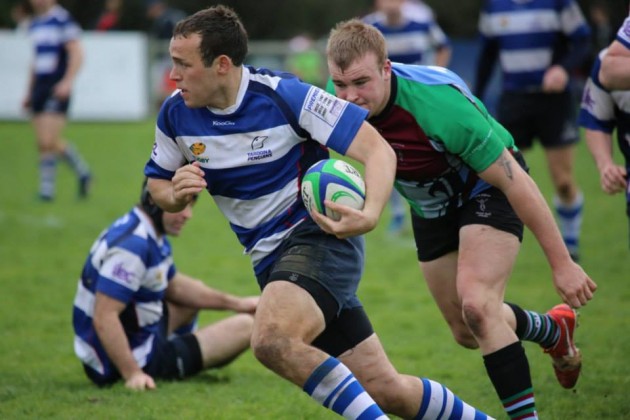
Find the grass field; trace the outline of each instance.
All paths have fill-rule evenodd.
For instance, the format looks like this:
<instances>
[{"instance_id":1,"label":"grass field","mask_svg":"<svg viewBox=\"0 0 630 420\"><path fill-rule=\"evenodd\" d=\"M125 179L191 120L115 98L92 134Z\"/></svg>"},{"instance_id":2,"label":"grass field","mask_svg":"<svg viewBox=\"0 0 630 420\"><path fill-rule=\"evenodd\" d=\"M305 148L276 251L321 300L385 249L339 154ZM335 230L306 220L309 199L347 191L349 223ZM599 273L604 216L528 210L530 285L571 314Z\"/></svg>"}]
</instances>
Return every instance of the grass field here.
<instances>
[{"instance_id":1,"label":"grass field","mask_svg":"<svg viewBox=\"0 0 630 420\"><path fill-rule=\"evenodd\" d=\"M73 123L66 131L92 165L95 175L93 194L87 201L77 201L75 178L65 166L60 166L57 199L50 204L36 201L37 181L36 153L30 129L25 123L0 123L0 269L0 419L54 418L59 419L319 419L338 418L313 402L301 390L267 371L248 353L223 370L208 372L183 383L160 383L154 392L132 393L119 384L109 389L97 389L88 382L72 349L71 309L77 278L91 243L102 229L137 202L143 168L152 145L153 121L138 123L106 124ZM579 149L576 171L587 198L582 243L583 266L600 285L594 300L582 310L576 339L584 354L583 374L575 390L566 391L557 384L548 359L535 344L526 343L540 415L544 419L630 419L630 401L626 395L630 382L630 365L625 357L630 349L630 304L628 231L622 196L607 197L600 191L598 175L583 143ZM469 402L499 418L505 417L477 352L458 348L428 293L418 269L410 233L398 238L388 237L383 224L368 236L368 261L360 295L388 353L400 371L441 381ZM219 216L209 197L204 196L194 210L196 214L180 237L173 240L178 269L238 295L258 293L249 263L224 219ZM550 272L532 236L527 234L506 297L526 308L544 311L560 301L551 284ZM540 150L533 150L527 160L547 197L551 197L547 174ZM216 319L226 314L203 314L202 323Z\"/></svg>"}]
</instances>

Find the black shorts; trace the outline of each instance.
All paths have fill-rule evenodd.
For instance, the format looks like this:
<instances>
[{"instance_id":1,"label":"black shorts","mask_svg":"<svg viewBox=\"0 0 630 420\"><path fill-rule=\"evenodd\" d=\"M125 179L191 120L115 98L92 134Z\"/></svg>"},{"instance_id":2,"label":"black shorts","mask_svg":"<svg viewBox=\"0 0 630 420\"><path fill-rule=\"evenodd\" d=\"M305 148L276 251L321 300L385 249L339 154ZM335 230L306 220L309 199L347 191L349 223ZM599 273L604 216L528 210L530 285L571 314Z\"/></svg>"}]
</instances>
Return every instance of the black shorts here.
<instances>
[{"instance_id":1,"label":"black shorts","mask_svg":"<svg viewBox=\"0 0 630 420\"><path fill-rule=\"evenodd\" d=\"M459 245L459 230L464 226L474 224L486 225L513 234L521 241L523 237L523 224L514 211L506 197L500 190L494 187L490 187L465 203L458 209L442 217L430 219L422 218L411 211L412 224L417 251L418 261L425 262L434 260L458 249Z\"/></svg>"},{"instance_id":2,"label":"black shorts","mask_svg":"<svg viewBox=\"0 0 630 420\"><path fill-rule=\"evenodd\" d=\"M575 144L579 139L579 134L576 115L576 103L571 92L567 92L554 94L540 93L526 93L504 92L501 96L498 111L498 120L513 136L517 147L522 150L531 148L536 137L544 148L556 148Z\"/></svg>"},{"instance_id":3,"label":"black shorts","mask_svg":"<svg viewBox=\"0 0 630 420\"><path fill-rule=\"evenodd\" d=\"M272 281L291 281L308 292L312 296L323 313L326 324L326 328L322 334L316 338L312 344L331 355L336 356L354 347L373 333L372 326L356 294L363 270L364 260L364 237L355 237L342 240L325 233L312 219L308 218L298 226L284 242L273 265L257 277L261 290Z\"/></svg>"},{"instance_id":4,"label":"black shorts","mask_svg":"<svg viewBox=\"0 0 630 420\"><path fill-rule=\"evenodd\" d=\"M53 89L57 81L55 80L43 79L45 80L36 80L31 96L31 111L35 114L47 112L54 113L67 114L70 103L70 99L62 100L57 99L53 94Z\"/></svg>"},{"instance_id":5,"label":"black shorts","mask_svg":"<svg viewBox=\"0 0 630 420\"><path fill-rule=\"evenodd\" d=\"M154 351L148 363L142 368L145 372L155 378L170 380L179 380L193 375L199 372L203 369L203 361L199 342L194 334L190 333L168 339L168 307L164 303L165 316L161 319L159 333L155 336L154 347Z\"/></svg>"},{"instance_id":6,"label":"black shorts","mask_svg":"<svg viewBox=\"0 0 630 420\"><path fill-rule=\"evenodd\" d=\"M159 326L159 332L154 336L153 353L149 361L142 369L145 372L154 378L168 380L178 380L195 374L199 372L203 369L203 364L201 350L197 338L191 333L176 337L168 340L168 314L167 305L164 304L164 315L161 320ZM105 379L91 368L84 364L84 369L87 376L96 384L100 386L110 385L121 379L121 375L117 372Z\"/></svg>"}]
</instances>

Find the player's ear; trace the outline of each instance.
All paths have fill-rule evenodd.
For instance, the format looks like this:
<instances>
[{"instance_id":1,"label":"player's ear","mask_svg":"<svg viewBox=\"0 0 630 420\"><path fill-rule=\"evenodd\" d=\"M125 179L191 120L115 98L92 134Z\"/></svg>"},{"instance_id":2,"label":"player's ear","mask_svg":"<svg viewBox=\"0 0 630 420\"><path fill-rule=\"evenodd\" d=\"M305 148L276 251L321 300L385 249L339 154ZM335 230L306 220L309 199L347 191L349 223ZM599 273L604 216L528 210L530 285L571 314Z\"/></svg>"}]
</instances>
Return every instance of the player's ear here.
<instances>
[{"instance_id":1,"label":"player's ear","mask_svg":"<svg viewBox=\"0 0 630 420\"><path fill-rule=\"evenodd\" d=\"M388 80L391 78L392 64L390 60L388 59L386 59L384 64L383 67L384 80Z\"/></svg>"},{"instance_id":2,"label":"player's ear","mask_svg":"<svg viewBox=\"0 0 630 420\"><path fill-rule=\"evenodd\" d=\"M226 74L229 70L231 68L234 66L232 60L226 55L220 55L214 60L216 60L217 66L217 71L221 74Z\"/></svg>"}]
</instances>

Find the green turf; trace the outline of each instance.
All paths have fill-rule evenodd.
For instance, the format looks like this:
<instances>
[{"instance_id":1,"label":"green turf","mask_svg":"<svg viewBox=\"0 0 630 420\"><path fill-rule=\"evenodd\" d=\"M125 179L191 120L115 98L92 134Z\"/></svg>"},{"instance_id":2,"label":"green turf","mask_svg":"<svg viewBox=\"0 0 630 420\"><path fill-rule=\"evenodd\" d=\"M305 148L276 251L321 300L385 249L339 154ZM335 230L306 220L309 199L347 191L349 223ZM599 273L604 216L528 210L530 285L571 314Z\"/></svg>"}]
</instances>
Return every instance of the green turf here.
<instances>
[{"instance_id":1,"label":"green turf","mask_svg":"<svg viewBox=\"0 0 630 420\"><path fill-rule=\"evenodd\" d=\"M76 282L90 245L100 231L137 201L144 164L152 147L153 121L140 123L116 124L71 124L66 131L92 165L95 175L93 194L87 201L76 200L76 181L66 166L60 166L57 199L50 204L36 201L37 181L36 150L28 124L0 122L0 236L0 419L52 418L157 419L183 418L226 419L338 419L312 401L301 390L265 370L249 352L224 370L205 373L184 383L158 383L157 391L135 394L118 385L101 391L88 383L72 350L71 311ZM526 344L535 388L539 415L546 419L630 419L630 403L625 393L630 383L630 367L624 355L630 350L628 331L630 307L628 232L622 196L609 197L600 192L598 175L583 143L579 149L576 170L587 200L583 232L583 266L600 285L595 300L582 310L576 339L584 354L583 375L574 391L563 390L556 382L548 358L535 345ZM398 238L387 237L385 218L377 230L369 234L366 274L359 293L391 358L400 371L441 381L466 400L499 418L505 417L484 370L479 353L457 347L427 291L415 261L414 245L409 232ZM181 237L173 240L178 268L217 287L239 294L258 293L248 259L243 254L228 226L207 196L195 208L195 215ZM544 311L558 302L545 261L532 236L527 234L506 297L526 308ZM534 178L539 181L546 196L550 197L548 175L539 149L527 155ZM225 314L203 314L203 324Z\"/></svg>"}]
</instances>

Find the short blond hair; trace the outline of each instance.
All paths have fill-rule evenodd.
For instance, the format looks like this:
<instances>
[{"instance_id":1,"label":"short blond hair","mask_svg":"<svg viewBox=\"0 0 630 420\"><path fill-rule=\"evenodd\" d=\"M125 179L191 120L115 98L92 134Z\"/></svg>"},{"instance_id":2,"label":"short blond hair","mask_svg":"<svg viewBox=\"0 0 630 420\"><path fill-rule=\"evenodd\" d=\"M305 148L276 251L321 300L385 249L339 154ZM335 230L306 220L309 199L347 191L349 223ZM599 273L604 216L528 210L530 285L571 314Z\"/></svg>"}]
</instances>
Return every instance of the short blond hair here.
<instances>
[{"instance_id":1,"label":"short blond hair","mask_svg":"<svg viewBox=\"0 0 630 420\"><path fill-rule=\"evenodd\" d=\"M387 58L387 49L385 39L378 29L355 18L350 20L338 23L330 32L326 48L327 59L344 71L356 60L371 52L375 54L379 66L383 66Z\"/></svg>"}]
</instances>

